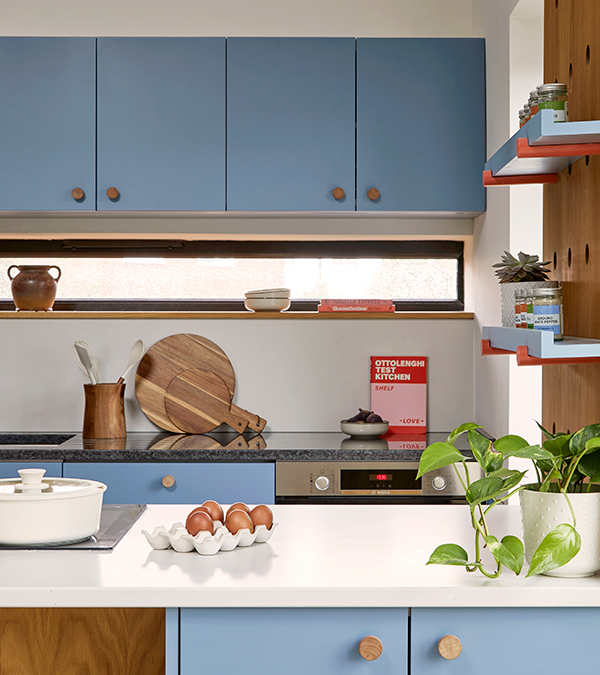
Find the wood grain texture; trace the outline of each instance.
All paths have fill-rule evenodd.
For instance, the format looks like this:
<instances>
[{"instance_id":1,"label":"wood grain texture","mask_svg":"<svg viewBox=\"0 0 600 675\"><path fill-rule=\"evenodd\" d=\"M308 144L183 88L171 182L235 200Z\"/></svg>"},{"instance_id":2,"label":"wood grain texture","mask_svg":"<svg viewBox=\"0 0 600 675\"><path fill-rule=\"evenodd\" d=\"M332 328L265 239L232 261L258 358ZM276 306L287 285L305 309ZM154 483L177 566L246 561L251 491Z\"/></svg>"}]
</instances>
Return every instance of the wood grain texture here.
<instances>
[{"instance_id":1,"label":"wood grain texture","mask_svg":"<svg viewBox=\"0 0 600 675\"><path fill-rule=\"evenodd\" d=\"M359 653L365 660L372 661L378 659L381 655L383 651L383 646L381 641L378 637L370 635L372 636L367 636L360 641L359 646Z\"/></svg>"},{"instance_id":2,"label":"wood grain texture","mask_svg":"<svg viewBox=\"0 0 600 675\"><path fill-rule=\"evenodd\" d=\"M87 439L122 439L126 437L126 427L124 405L125 384L109 383L102 384L84 384L85 401L82 438Z\"/></svg>"},{"instance_id":3,"label":"wood grain texture","mask_svg":"<svg viewBox=\"0 0 600 675\"><path fill-rule=\"evenodd\" d=\"M560 173L556 184L544 186L544 259L557 260L553 278L562 280L564 299L565 335L600 339L600 274L600 224L597 217L600 207L600 156L591 156L588 163L584 158ZM600 120L600 6L596 0L545 0L544 82L568 82L569 121ZM547 429L559 431L574 431L585 425L600 422L600 364L546 366L543 370L543 424Z\"/></svg>"},{"instance_id":4,"label":"wood grain texture","mask_svg":"<svg viewBox=\"0 0 600 675\"><path fill-rule=\"evenodd\" d=\"M213 342L201 336L190 334L176 334L161 340L148 349L138 365L135 381L136 396L141 408L150 420L167 431L182 432L181 428L177 427L166 412L164 400L167 388L173 379L181 373L190 369L199 368L211 371L224 381L232 398L235 387L235 378L233 369L225 352Z\"/></svg>"},{"instance_id":5,"label":"wood grain texture","mask_svg":"<svg viewBox=\"0 0 600 675\"><path fill-rule=\"evenodd\" d=\"M187 434L179 437L171 447L178 450L187 449L195 450L202 449L248 449L249 445L248 441L241 435L236 436L224 445L217 440L209 436L194 434Z\"/></svg>"},{"instance_id":6,"label":"wood grain texture","mask_svg":"<svg viewBox=\"0 0 600 675\"><path fill-rule=\"evenodd\" d=\"M247 420L231 413L231 394L225 382L212 371L197 368L184 371L174 377L167 387L164 398L164 403L167 414L174 425L184 431L196 434L205 434L215 429L224 423L240 433L246 429Z\"/></svg>"},{"instance_id":7,"label":"wood grain texture","mask_svg":"<svg viewBox=\"0 0 600 675\"><path fill-rule=\"evenodd\" d=\"M1 608L0 613L0 674L5 675L46 675L53 673L64 675L165 675L165 609L145 608Z\"/></svg>"}]
</instances>

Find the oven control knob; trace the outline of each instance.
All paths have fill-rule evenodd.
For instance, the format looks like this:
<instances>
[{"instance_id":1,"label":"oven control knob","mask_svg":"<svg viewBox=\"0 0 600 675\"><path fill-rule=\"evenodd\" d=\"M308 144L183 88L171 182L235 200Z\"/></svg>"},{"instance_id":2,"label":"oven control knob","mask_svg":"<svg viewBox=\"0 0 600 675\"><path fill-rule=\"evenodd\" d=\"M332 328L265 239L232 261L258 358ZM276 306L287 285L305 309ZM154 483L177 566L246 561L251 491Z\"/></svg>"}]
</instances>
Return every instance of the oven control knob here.
<instances>
[{"instance_id":1,"label":"oven control knob","mask_svg":"<svg viewBox=\"0 0 600 675\"><path fill-rule=\"evenodd\" d=\"M317 490L323 491L328 489L330 485L330 481L328 477L324 476L320 476L315 480L314 484Z\"/></svg>"},{"instance_id":2,"label":"oven control knob","mask_svg":"<svg viewBox=\"0 0 600 675\"><path fill-rule=\"evenodd\" d=\"M446 487L447 483L446 479L442 476L440 475L436 475L432 480L432 485L434 489L440 491L444 489Z\"/></svg>"}]
</instances>

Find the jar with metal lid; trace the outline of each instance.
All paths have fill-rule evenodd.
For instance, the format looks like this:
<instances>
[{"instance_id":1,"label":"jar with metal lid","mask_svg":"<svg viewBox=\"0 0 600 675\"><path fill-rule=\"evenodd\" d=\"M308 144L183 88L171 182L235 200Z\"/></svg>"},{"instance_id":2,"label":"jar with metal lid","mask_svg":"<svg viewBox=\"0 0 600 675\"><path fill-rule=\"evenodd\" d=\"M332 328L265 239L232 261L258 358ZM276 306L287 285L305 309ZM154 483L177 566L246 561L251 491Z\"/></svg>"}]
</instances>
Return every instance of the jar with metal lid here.
<instances>
[{"instance_id":1,"label":"jar with metal lid","mask_svg":"<svg viewBox=\"0 0 600 675\"><path fill-rule=\"evenodd\" d=\"M524 109L520 109L518 113L519 119L519 127L521 127L525 124L527 120L526 118L526 114Z\"/></svg>"},{"instance_id":2,"label":"jar with metal lid","mask_svg":"<svg viewBox=\"0 0 600 675\"><path fill-rule=\"evenodd\" d=\"M552 83L540 85L537 89L539 97L538 104L539 110L548 109L554 110L553 122L568 122L568 116L567 85L563 83Z\"/></svg>"},{"instance_id":3,"label":"jar with metal lid","mask_svg":"<svg viewBox=\"0 0 600 675\"><path fill-rule=\"evenodd\" d=\"M527 312L526 310L527 322L527 329L534 329L533 299L533 294L529 291L526 297L526 304Z\"/></svg>"},{"instance_id":4,"label":"jar with metal lid","mask_svg":"<svg viewBox=\"0 0 600 675\"><path fill-rule=\"evenodd\" d=\"M528 103L530 106L530 113L532 117L538 112L538 107L539 97L538 93L536 88L536 90L529 92L529 98Z\"/></svg>"},{"instance_id":5,"label":"jar with metal lid","mask_svg":"<svg viewBox=\"0 0 600 675\"><path fill-rule=\"evenodd\" d=\"M551 331L554 335L554 339L558 341L563 339L563 296L561 287L553 288L538 288L533 290L533 301L534 329Z\"/></svg>"},{"instance_id":6,"label":"jar with metal lid","mask_svg":"<svg viewBox=\"0 0 600 675\"><path fill-rule=\"evenodd\" d=\"M523 107L523 109L525 113L525 121L529 121L529 120L531 117L531 112L530 105L527 103L525 103Z\"/></svg>"}]
</instances>

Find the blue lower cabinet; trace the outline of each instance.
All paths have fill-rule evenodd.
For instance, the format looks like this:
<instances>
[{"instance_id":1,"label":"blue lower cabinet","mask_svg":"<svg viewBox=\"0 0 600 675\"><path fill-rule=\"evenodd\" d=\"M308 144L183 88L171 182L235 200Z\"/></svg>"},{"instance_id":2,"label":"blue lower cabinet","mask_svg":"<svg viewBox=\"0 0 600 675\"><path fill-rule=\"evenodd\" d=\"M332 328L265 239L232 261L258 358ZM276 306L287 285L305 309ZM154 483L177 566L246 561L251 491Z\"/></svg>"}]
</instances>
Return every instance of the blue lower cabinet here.
<instances>
[{"instance_id":1,"label":"blue lower cabinet","mask_svg":"<svg viewBox=\"0 0 600 675\"><path fill-rule=\"evenodd\" d=\"M18 462L0 462L0 478L14 478L18 480L19 476L17 472L20 469L30 468L43 469L46 471L45 477L62 477L62 462L40 462L20 461Z\"/></svg>"},{"instance_id":2,"label":"blue lower cabinet","mask_svg":"<svg viewBox=\"0 0 600 675\"><path fill-rule=\"evenodd\" d=\"M578 649L583 645L594 645L600 630L600 608L418 608L411 611L411 672L420 675L440 674L457 675L504 675L508 672L523 673L544 673L549 675L579 672L597 667L594 649ZM438 645L445 636L453 636L460 641L461 651L457 658L448 661L439 654Z\"/></svg>"},{"instance_id":3,"label":"blue lower cabinet","mask_svg":"<svg viewBox=\"0 0 600 675\"><path fill-rule=\"evenodd\" d=\"M345 675L359 674L407 675L408 609L372 608L308 608L180 609L180 675L195 675L220 673L254 675ZM377 659L368 661L358 651L362 639L368 636L376 636L381 642L384 650Z\"/></svg>"},{"instance_id":4,"label":"blue lower cabinet","mask_svg":"<svg viewBox=\"0 0 600 675\"><path fill-rule=\"evenodd\" d=\"M227 504L242 501L250 504L265 503L274 504L274 464L260 463L64 463L64 477L95 479L106 484L105 503L147 503L156 504L183 503L198 504L210 499Z\"/></svg>"}]
</instances>

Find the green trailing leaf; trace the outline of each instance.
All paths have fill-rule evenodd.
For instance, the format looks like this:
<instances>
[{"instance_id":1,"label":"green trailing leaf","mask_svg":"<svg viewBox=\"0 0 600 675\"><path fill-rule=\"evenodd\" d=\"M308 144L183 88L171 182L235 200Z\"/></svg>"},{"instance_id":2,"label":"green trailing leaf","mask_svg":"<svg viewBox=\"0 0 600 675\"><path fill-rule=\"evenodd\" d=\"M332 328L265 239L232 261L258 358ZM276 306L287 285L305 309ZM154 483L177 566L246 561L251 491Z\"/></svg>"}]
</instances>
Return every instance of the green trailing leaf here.
<instances>
[{"instance_id":1,"label":"green trailing leaf","mask_svg":"<svg viewBox=\"0 0 600 675\"><path fill-rule=\"evenodd\" d=\"M588 477L591 483L595 483L600 482L600 452L592 452L592 453L584 455L580 461L577 469L584 475Z\"/></svg>"},{"instance_id":2,"label":"green trailing leaf","mask_svg":"<svg viewBox=\"0 0 600 675\"><path fill-rule=\"evenodd\" d=\"M581 539L579 535L572 525L564 523L557 526L547 534L533 555L527 577L544 573L562 566L566 564L576 556L581 547Z\"/></svg>"},{"instance_id":3,"label":"green trailing leaf","mask_svg":"<svg viewBox=\"0 0 600 675\"><path fill-rule=\"evenodd\" d=\"M430 471L444 467L465 460L464 456L455 448L451 444L443 442L436 442L424 449L419 462L419 469L417 479L426 473Z\"/></svg>"},{"instance_id":4,"label":"green trailing leaf","mask_svg":"<svg viewBox=\"0 0 600 675\"><path fill-rule=\"evenodd\" d=\"M584 453L586 450L586 444L592 439L600 436L600 424L596 424L592 425L589 425L585 427L573 434L570 440L570 448L573 454L578 455Z\"/></svg>"},{"instance_id":5,"label":"green trailing leaf","mask_svg":"<svg viewBox=\"0 0 600 675\"><path fill-rule=\"evenodd\" d=\"M447 439L447 443L453 444L456 439L461 435L466 432L473 429L482 428L480 425L473 423L464 423L451 432Z\"/></svg>"},{"instance_id":6,"label":"green trailing leaf","mask_svg":"<svg viewBox=\"0 0 600 675\"><path fill-rule=\"evenodd\" d=\"M471 506L475 506L501 494L504 490L504 482L501 478L487 477L486 478L480 479L471 484L466 493L467 500Z\"/></svg>"},{"instance_id":7,"label":"green trailing leaf","mask_svg":"<svg viewBox=\"0 0 600 675\"><path fill-rule=\"evenodd\" d=\"M535 445L531 446L527 445L527 446L512 450L512 451L503 452L505 458L509 457L513 457L533 460L535 461L544 460L551 461L555 456L548 450L543 448L539 445Z\"/></svg>"},{"instance_id":8,"label":"green trailing leaf","mask_svg":"<svg viewBox=\"0 0 600 675\"><path fill-rule=\"evenodd\" d=\"M504 461L504 457L501 453L496 450L493 444L490 445L484 456L485 467L486 473L494 472L498 470L503 467Z\"/></svg>"},{"instance_id":9,"label":"green trailing leaf","mask_svg":"<svg viewBox=\"0 0 600 675\"><path fill-rule=\"evenodd\" d=\"M600 448L600 437L594 437L586 442L586 454L590 454L591 453L599 448Z\"/></svg>"},{"instance_id":10,"label":"green trailing leaf","mask_svg":"<svg viewBox=\"0 0 600 675\"><path fill-rule=\"evenodd\" d=\"M517 575L520 573L523 563L523 544L517 537L511 536L505 536L500 543L495 536L489 535L484 538L487 545L490 551L498 563L505 566Z\"/></svg>"},{"instance_id":11,"label":"green trailing leaf","mask_svg":"<svg viewBox=\"0 0 600 675\"><path fill-rule=\"evenodd\" d=\"M540 423L536 421L536 424L538 427L542 432L545 438L546 439L550 439L554 438L554 434L553 434L544 428Z\"/></svg>"},{"instance_id":12,"label":"green trailing leaf","mask_svg":"<svg viewBox=\"0 0 600 675\"><path fill-rule=\"evenodd\" d=\"M509 469L505 467L501 468L488 474L490 478L491 477L497 477L503 479L508 478L517 474L522 475L521 471Z\"/></svg>"},{"instance_id":13,"label":"green trailing leaf","mask_svg":"<svg viewBox=\"0 0 600 675\"><path fill-rule=\"evenodd\" d=\"M548 450L554 457L569 457L573 455L573 453L570 447L570 441L573 435L561 435L545 441L543 445L544 449Z\"/></svg>"},{"instance_id":14,"label":"green trailing leaf","mask_svg":"<svg viewBox=\"0 0 600 675\"><path fill-rule=\"evenodd\" d=\"M512 475L507 477L503 479L503 491L508 491L515 487L521 482L525 475L526 475L527 471L515 471Z\"/></svg>"},{"instance_id":15,"label":"green trailing leaf","mask_svg":"<svg viewBox=\"0 0 600 675\"><path fill-rule=\"evenodd\" d=\"M529 443L524 439L515 435L508 435L501 437L494 441L494 447L506 457L512 456L512 453L521 449L529 446Z\"/></svg>"},{"instance_id":16,"label":"green trailing leaf","mask_svg":"<svg viewBox=\"0 0 600 675\"><path fill-rule=\"evenodd\" d=\"M427 564L435 564L461 566L474 567L480 567L482 563L472 563L468 562L468 554L461 546L454 544L445 544L437 547L431 555Z\"/></svg>"},{"instance_id":17,"label":"green trailing leaf","mask_svg":"<svg viewBox=\"0 0 600 675\"><path fill-rule=\"evenodd\" d=\"M486 454L488 451L491 444L490 440L486 438L475 430L468 430L468 437L469 443L474 457L481 467L486 471Z\"/></svg>"}]
</instances>

